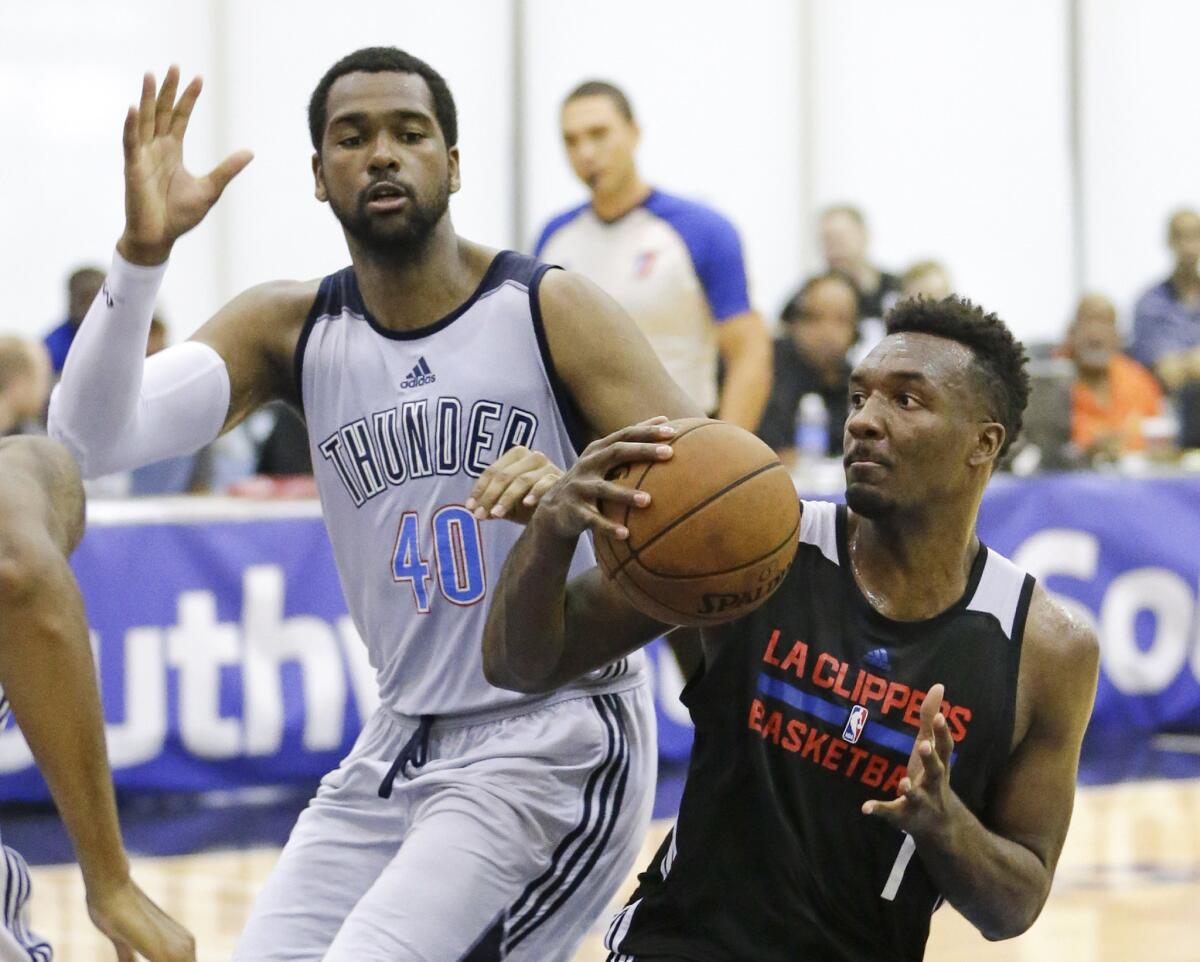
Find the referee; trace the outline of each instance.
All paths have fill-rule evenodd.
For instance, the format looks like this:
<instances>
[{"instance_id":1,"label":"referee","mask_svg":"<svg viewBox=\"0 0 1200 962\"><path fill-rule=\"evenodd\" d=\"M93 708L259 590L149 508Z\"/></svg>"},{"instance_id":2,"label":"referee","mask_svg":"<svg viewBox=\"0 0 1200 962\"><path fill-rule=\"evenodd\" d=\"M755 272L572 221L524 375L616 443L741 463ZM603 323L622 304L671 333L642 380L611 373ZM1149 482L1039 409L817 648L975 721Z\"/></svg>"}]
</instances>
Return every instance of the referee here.
<instances>
[{"instance_id":1,"label":"referee","mask_svg":"<svg viewBox=\"0 0 1200 962\"><path fill-rule=\"evenodd\" d=\"M584 274L608 292L634 318L670 374L704 410L751 430L756 429L771 387L771 341L761 317L750 307L741 244L736 229L726 218L709 207L665 193L642 181L634 160L640 134L628 97L613 84L595 80L582 83L567 96L561 111L562 136L573 171L591 192L590 201L553 218L542 231L534 252L541 259ZM718 357L723 368L723 383L718 391Z\"/></svg>"}]
</instances>

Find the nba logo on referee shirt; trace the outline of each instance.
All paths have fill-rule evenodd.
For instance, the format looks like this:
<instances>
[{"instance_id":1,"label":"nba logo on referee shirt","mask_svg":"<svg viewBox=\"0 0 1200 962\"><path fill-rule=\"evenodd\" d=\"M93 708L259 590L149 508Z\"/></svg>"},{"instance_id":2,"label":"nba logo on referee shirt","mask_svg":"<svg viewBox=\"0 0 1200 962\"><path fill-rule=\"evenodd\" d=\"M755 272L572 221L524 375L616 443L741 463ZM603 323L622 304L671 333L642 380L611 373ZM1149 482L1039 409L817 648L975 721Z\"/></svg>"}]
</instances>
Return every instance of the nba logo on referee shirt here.
<instances>
[{"instance_id":1,"label":"nba logo on referee shirt","mask_svg":"<svg viewBox=\"0 0 1200 962\"><path fill-rule=\"evenodd\" d=\"M842 734L843 740L850 744L855 744L861 736L867 720L868 712L863 705L854 705L851 710Z\"/></svg>"}]
</instances>

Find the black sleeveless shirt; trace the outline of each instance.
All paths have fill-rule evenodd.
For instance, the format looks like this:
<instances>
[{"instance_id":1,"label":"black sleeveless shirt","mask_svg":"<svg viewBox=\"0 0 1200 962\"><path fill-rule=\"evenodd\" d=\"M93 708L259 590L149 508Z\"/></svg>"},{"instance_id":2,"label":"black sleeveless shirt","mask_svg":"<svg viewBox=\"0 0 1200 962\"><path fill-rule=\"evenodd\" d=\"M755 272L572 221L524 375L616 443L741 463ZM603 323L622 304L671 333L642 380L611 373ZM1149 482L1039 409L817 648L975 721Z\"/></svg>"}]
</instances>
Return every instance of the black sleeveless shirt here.
<instances>
[{"instance_id":1,"label":"black sleeveless shirt","mask_svg":"<svg viewBox=\"0 0 1200 962\"><path fill-rule=\"evenodd\" d=\"M896 622L881 615L865 600L849 569L845 508L821 502L804 503L798 554L785 582L761 609L722 628L711 663L682 694L695 723L695 740L678 820L625 908L609 927L606 942L612 959L668 957L705 962L908 962L922 958L932 912L941 899L909 837L880 819L861 814L863 801L894 797L915 741L922 699L935 682L945 684L943 709L954 743L950 785L971 811L979 816L1010 753L1021 642L1034 580L1006 559L981 545L961 600L939 615L919 622Z\"/></svg>"}]
</instances>

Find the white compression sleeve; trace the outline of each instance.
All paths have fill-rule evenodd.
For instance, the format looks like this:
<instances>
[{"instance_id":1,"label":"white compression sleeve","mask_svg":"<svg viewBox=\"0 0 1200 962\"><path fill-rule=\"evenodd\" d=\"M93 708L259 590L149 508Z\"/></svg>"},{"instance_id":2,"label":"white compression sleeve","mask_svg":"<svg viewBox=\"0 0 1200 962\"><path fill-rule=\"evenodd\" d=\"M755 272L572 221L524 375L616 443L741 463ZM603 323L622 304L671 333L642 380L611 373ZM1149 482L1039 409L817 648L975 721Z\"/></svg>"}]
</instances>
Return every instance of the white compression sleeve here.
<instances>
[{"instance_id":1,"label":"white compression sleeve","mask_svg":"<svg viewBox=\"0 0 1200 962\"><path fill-rule=\"evenodd\" d=\"M104 287L85 316L70 349L61 380L50 398L48 433L71 451L87 479L191 452L216 439L224 423L230 402L230 385L227 367L216 350L194 341L168 348L147 359L145 353L154 304L166 265L147 267L132 265L116 253Z\"/></svg>"}]
</instances>

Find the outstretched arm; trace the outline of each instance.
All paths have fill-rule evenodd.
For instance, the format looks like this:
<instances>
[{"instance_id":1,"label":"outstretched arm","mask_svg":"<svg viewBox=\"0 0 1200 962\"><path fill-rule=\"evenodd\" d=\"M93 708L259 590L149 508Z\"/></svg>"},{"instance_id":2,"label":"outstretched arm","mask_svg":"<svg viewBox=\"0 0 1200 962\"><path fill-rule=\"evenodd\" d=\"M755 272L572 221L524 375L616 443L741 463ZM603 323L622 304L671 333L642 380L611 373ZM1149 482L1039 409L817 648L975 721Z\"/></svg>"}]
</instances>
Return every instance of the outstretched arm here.
<instances>
[{"instance_id":1,"label":"outstretched arm","mask_svg":"<svg viewBox=\"0 0 1200 962\"><path fill-rule=\"evenodd\" d=\"M84 506L79 474L66 451L46 439L22 438L0 443L0 684L48 786L74 846L85 883L90 914L98 927L115 942L120 959L131 959L133 950L152 960L193 960L192 937L157 908L132 881L119 827L105 745L103 718L82 599L66 559L82 535Z\"/></svg>"},{"instance_id":2,"label":"outstretched arm","mask_svg":"<svg viewBox=\"0 0 1200 962\"><path fill-rule=\"evenodd\" d=\"M83 320L50 403L49 433L69 448L88 478L192 451L215 438L229 422L229 411L248 390L243 369L234 369L221 349L199 339L167 349L146 361L146 343L156 298L173 243L203 219L233 177L251 160L247 151L233 154L205 177L194 177L182 164L183 141L201 86L197 77L177 99L179 72L172 66L156 96L154 77L144 77L140 105L130 108L124 130L126 222L104 287ZM248 329L243 357L254 346Z\"/></svg>"},{"instance_id":3,"label":"outstretched arm","mask_svg":"<svg viewBox=\"0 0 1200 962\"><path fill-rule=\"evenodd\" d=\"M883 818L912 836L923 863L943 895L990 940L1009 939L1027 930L1037 918L1047 898L1070 821L1081 744L1095 695L1099 660L1098 647L1092 630L1076 621L1038 587L1033 598L1023 646L1018 714L1023 703L1028 705L1028 726L1012 753L982 820L970 812L949 786L949 765L953 744L943 716L938 713L943 686L933 686L921 709L921 727L899 798L890 802L866 802L864 812Z\"/></svg>"},{"instance_id":4,"label":"outstretched arm","mask_svg":"<svg viewBox=\"0 0 1200 962\"><path fill-rule=\"evenodd\" d=\"M641 508L649 504L649 494L629 490L604 479L616 465L668 459L672 449L663 443L674 433L662 417L621 430L590 445L578 461L542 497L532 518L507 558L498 583L483 637L484 672L490 684L524 692L549 691L619 658L670 629L635 610L616 587L596 567L568 584L567 576L578 539L585 531L619 540L628 537L628 530L604 517L597 504L602 499Z\"/></svg>"}]
</instances>

